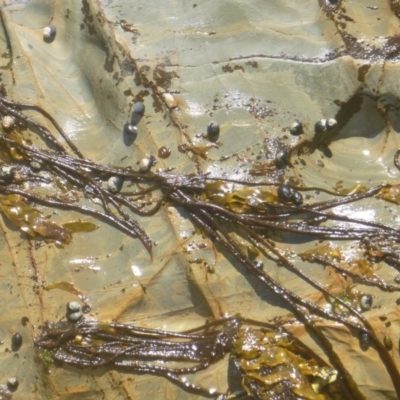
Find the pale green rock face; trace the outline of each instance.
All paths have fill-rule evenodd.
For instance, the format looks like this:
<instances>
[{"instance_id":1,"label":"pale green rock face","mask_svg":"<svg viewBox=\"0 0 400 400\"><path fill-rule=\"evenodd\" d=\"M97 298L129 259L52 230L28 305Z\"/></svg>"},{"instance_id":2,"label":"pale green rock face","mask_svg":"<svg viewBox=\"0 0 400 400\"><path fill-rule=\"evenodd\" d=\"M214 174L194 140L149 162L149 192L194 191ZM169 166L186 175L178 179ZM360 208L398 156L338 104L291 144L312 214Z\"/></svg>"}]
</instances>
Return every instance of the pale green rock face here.
<instances>
[{"instance_id":1,"label":"pale green rock face","mask_svg":"<svg viewBox=\"0 0 400 400\"><path fill-rule=\"evenodd\" d=\"M400 175L393 158L400 146L399 27L400 8L395 0L355 1L291 0L146 1L138 0L57 0L3 1L0 44L1 83L9 100L38 105L49 113L86 158L98 163L138 170L143 159L156 159L150 171L177 176L193 174L263 183L282 183L289 179L297 186L330 190L371 188L386 182L400 184ZM0 321L0 384L6 385L8 377L17 377L19 385L12 398L37 399L161 398L188 399L188 393L162 377L139 375L108 368L86 369L53 366L48 373L33 342L44 322L65 319L67 302L86 298L92 309L84 317L173 331L192 329L214 319L237 314L264 322L291 314L293 309L252 275L241 263L192 224L187 210L167 201L153 217L132 214L154 243L152 258L141 242L102 220L76 211L39 207L42 213L60 224L81 220L99 227L93 231L73 233L72 242L60 248L52 240L30 239L3 215L0 221L1 280L0 289L3 311ZM276 232L268 231L276 246L297 268L335 295L348 294L354 284L360 293L372 294L372 309L362 312L381 342L387 334L394 344L389 353L399 367L398 337L400 317L396 301L400 295L335 272L333 268L301 260L298 254L321 245L316 237ZM323 319L318 323L366 399L397 399L395 387L378 351L373 346L365 352L360 346L357 329L351 330L336 322ZM335 263L372 280L394 286L399 264L396 237L390 247L397 259L389 265L378 254L371 270L359 261L366 255L357 240L324 240L343 257ZM331 306L328 297L282 265L267 250L257 256L267 274L287 290L324 308ZM398 205L373 197L337 206L332 211L338 215L399 228ZM228 367L228 357L187 379L206 388L241 391L238 377ZM323 350L299 323L286 327L328 362ZM337 197L320 190L302 191L305 206ZM315 140L314 126L317 120L335 118L338 125ZM65 144L48 119L33 110L23 109L24 113L53 132L60 141ZM248 246L239 227L222 222L242 249ZM289 163L282 168L274 168L275 153L282 147L289 151ZM212 120L217 122L221 131L215 144L206 138L207 126ZM18 331L24 340L16 358L11 351L11 336ZM58 193L56 186L44 183L36 188L43 196ZM33 144L43 147L43 142L34 131L23 131ZM296 120L303 124L303 134L291 136L289 129ZM141 200L145 209L162 195L158 192ZM143 115L131 113L137 101L146 106ZM345 229L355 226L338 220L326 224ZM72 284L60 287L45 291L45 286L60 282ZM126 132L126 123L137 123L137 132ZM82 196L81 205L100 207ZM10 392L2 386L0 391L6 399ZM169 147L171 155L165 156L163 147ZM54 25L56 32L44 28Z\"/></svg>"}]
</instances>

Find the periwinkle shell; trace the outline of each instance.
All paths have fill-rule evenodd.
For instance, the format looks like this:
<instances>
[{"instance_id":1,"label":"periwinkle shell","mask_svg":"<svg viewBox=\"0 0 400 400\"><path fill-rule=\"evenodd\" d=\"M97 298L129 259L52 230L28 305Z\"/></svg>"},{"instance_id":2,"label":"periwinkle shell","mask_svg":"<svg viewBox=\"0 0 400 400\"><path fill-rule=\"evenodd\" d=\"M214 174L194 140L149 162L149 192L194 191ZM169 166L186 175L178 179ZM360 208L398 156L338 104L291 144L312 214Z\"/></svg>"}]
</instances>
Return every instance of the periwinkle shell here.
<instances>
[{"instance_id":1,"label":"periwinkle shell","mask_svg":"<svg viewBox=\"0 0 400 400\"><path fill-rule=\"evenodd\" d=\"M371 337L368 333L364 332L361 331L359 334L359 340L360 348L364 351L366 351L369 347L370 346L372 341Z\"/></svg>"},{"instance_id":2,"label":"periwinkle shell","mask_svg":"<svg viewBox=\"0 0 400 400\"><path fill-rule=\"evenodd\" d=\"M16 332L12 337L11 341L12 345L12 350L14 351L18 351L22 345L23 339L22 340L22 336L20 333Z\"/></svg>"},{"instance_id":3,"label":"periwinkle shell","mask_svg":"<svg viewBox=\"0 0 400 400\"><path fill-rule=\"evenodd\" d=\"M18 387L19 383L18 379L15 377L10 377L7 381L7 388L12 392L16 391Z\"/></svg>"},{"instance_id":4,"label":"periwinkle shell","mask_svg":"<svg viewBox=\"0 0 400 400\"><path fill-rule=\"evenodd\" d=\"M108 179L107 184L107 190L112 193L117 193L122 189L123 183L123 178L120 176L112 176Z\"/></svg>"},{"instance_id":5,"label":"periwinkle shell","mask_svg":"<svg viewBox=\"0 0 400 400\"><path fill-rule=\"evenodd\" d=\"M371 295L369 294L364 294L360 299L360 305L361 309L365 311L369 310L372 306L373 300Z\"/></svg>"},{"instance_id":6,"label":"periwinkle shell","mask_svg":"<svg viewBox=\"0 0 400 400\"><path fill-rule=\"evenodd\" d=\"M327 130L327 125L326 127L327 121L326 119L322 119L316 122L314 127L316 135L317 134L319 134Z\"/></svg>"},{"instance_id":7,"label":"periwinkle shell","mask_svg":"<svg viewBox=\"0 0 400 400\"><path fill-rule=\"evenodd\" d=\"M277 168L281 169L285 167L287 163L288 159L288 152L284 149L280 149L282 150L278 150L275 156L275 164Z\"/></svg>"},{"instance_id":8,"label":"periwinkle shell","mask_svg":"<svg viewBox=\"0 0 400 400\"><path fill-rule=\"evenodd\" d=\"M300 192L294 190L290 199L295 205L299 205L303 204L303 197Z\"/></svg>"},{"instance_id":9,"label":"periwinkle shell","mask_svg":"<svg viewBox=\"0 0 400 400\"><path fill-rule=\"evenodd\" d=\"M141 102L136 102L133 107L133 108L132 112L137 114L142 115L144 114L145 108L144 104Z\"/></svg>"},{"instance_id":10,"label":"periwinkle shell","mask_svg":"<svg viewBox=\"0 0 400 400\"><path fill-rule=\"evenodd\" d=\"M332 118L331 118L327 120L326 125L327 130L332 130L337 126L337 122L336 119Z\"/></svg>"},{"instance_id":11,"label":"periwinkle shell","mask_svg":"<svg viewBox=\"0 0 400 400\"><path fill-rule=\"evenodd\" d=\"M70 301L67 306L69 312L76 312L80 310L81 308L81 304L75 301Z\"/></svg>"},{"instance_id":12,"label":"periwinkle shell","mask_svg":"<svg viewBox=\"0 0 400 400\"><path fill-rule=\"evenodd\" d=\"M68 315L68 317L71 322L75 322L79 321L82 317L83 315L81 311L76 311L78 312L74 312Z\"/></svg>"},{"instance_id":13,"label":"periwinkle shell","mask_svg":"<svg viewBox=\"0 0 400 400\"><path fill-rule=\"evenodd\" d=\"M217 122L213 121L211 121L207 127L207 135L210 140L216 140L218 137L220 132L220 128Z\"/></svg>"},{"instance_id":14,"label":"periwinkle shell","mask_svg":"<svg viewBox=\"0 0 400 400\"><path fill-rule=\"evenodd\" d=\"M289 186L285 185L281 185L278 189L277 191L280 202L281 201L285 202L290 201L293 194L293 192L291 188Z\"/></svg>"},{"instance_id":15,"label":"periwinkle shell","mask_svg":"<svg viewBox=\"0 0 400 400\"><path fill-rule=\"evenodd\" d=\"M44 28L43 29L43 39L46 43L50 43L53 42L56 36L56 28L55 26L50 24Z\"/></svg>"},{"instance_id":16,"label":"periwinkle shell","mask_svg":"<svg viewBox=\"0 0 400 400\"><path fill-rule=\"evenodd\" d=\"M297 120L291 125L291 127L289 130L290 133L295 136L298 136L303 133L303 123Z\"/></svg>"}]
</instances>

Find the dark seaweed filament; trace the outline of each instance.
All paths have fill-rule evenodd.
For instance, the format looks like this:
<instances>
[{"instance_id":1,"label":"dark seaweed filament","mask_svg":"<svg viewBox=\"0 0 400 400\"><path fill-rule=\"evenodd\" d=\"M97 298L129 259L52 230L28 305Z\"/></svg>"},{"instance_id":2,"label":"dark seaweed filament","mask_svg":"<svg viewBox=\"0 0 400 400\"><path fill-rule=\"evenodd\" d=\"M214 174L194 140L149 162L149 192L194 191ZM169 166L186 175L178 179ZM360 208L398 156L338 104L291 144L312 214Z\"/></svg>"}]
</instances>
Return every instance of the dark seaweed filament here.
<instances>
[{"instance_id":1,"label":"dark seaweed filament","mask_svg":"<svg viewBox=\"0 0 400 400\"><path fill-rule=\"evenodd\" d=\"M331 210L337 206L375 196L386 185L381 185L363 192L344 196L337 195L331 200L298 206L276 202L246 204L246 212L237 212L214 202L204 194L209 184L217 182L233 183L246 187L261 187L272 184L211 178L205 175L189 175L166 173L142 173L129 168L122 168L95 163L84 157L53 118L38 106L14 103L4 97L0 97L0 116L11 115L16 119L17 127L11 134L0 133L0 144L7 162L16 169L37 160L55 180L61 180L71 185L84 197L97 202L91 207L80 204L79 200L73 201L56 194L44 197L34 191L23 188L21 179L0 180L0 194L5 195L15 194L35 203L61 209L72 209L102 219L131 237L139 239L151 255L152 251L151 239L135 220L134 215L151 217L165 204L183 207L187 210L194 224L219 247L230 253L253 275L265 286L280 297L317 340L328 356L333 367L338 370L347 398L358 399L364 398L329 341L314 320L314 315L346 325L350 329L365 332L371 337L390 376L397 394L400 399L400 375L389 353L366 318L355 309L298 269L284 254L277 250L267 231L279 231L294 235L309 235L322 240L356 240L366 249L373 248L378 239L387 243L400 243L400 231L385 225L337 215ZM52 348L56 358L79 366L94 366L109 365L133 371L161 374L176 383L185 386L177 376L203 369L227 352L237 331L231 325L223 326L212 333L187 336L188 340L199 340L207 350L202 356L188 352L185 343L173 344L174 351L167 358L169 342L154 342L148 333L140 340L126 340L126 344L117 348L107 340L114 340L115 336L101 330L98 324L80 324L76 326L46 328L38 344L42 348ZM268 269L260 270L229 234L229 230L242 231L244 237L317 290L345 307L352 319L332 311L328 311L288 290L269 276ZM130 192L112 193L106 190L102 184L109 176L119 176L136 185L138 189ZM83 348L72 343L69 339L83 333L98 336L106 342L99 347ZM65 143L61 143L52 132L24 114L22 109L31 109L39 112L50 121ZM34 146L21 140L18 128L27 128L38 134L43 141L43 147ZM179 368L165 367L149 360L155 361L159 358L195 363L191 366ZM385 290L400 290L396 287L377 282L359 275L357 279L366 284L375 284ZM144 207L139 200L150 193L158 196L153 207ZM384 256L393 265L400 265L398 253L389 249ZM159 349L151 357L149 349L153 344ZM22 181L34 181L33 175L25 175ZM112 326L118 331L124 332L124 326ZM334 269L343 272L343 268L333 263ZM236 332L228 335L224 329L230 329ZM221 339L224 335L230 338L226 343ZM312 188L295 188L299 190L309 190ZM323 262L316 258L310 261Z\"/></svg>"}]
</instances>

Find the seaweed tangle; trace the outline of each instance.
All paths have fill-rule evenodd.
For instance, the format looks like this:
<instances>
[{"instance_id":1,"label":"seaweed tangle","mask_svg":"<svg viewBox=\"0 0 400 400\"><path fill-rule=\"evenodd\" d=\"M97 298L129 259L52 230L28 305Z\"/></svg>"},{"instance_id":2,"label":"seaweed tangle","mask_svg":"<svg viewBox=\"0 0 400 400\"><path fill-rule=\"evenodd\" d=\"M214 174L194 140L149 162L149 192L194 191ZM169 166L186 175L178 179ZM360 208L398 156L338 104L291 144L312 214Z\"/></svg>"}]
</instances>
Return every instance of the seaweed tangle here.
<instances>
[{"instance_id":1,"label":"seaweed tangle","mask_svg":"<svg viewBox=\"0 0 400 400\"><path fill-rule=\"evenodd\" d=\"M5 126L0 134L1 156L3 163L0 167L0 200L2 213L29 235L48 238L62 244L68 244L72 239L71 229L45 220L33 206L40 205L66 210L73 210L101 219L130 236L140 240L151 256L152 252L152 240L134 219L135 215L151 217L164 205L184 207L199 230L214 243L216 247L229 253L266 287L280 297L324 350L337 374L335 381L340 386L345 398L365 399L317 322L321 318L343 324L351 330L368 336L377 350L392 380L396 393L400 398L400 374L388 350L357 306L342 296L335 295L303 272L275 244L272 233L280 232L284 234L314 237L321 240L356 240L368 261L384 261L398 268L400 262L399 257L400 232L392 227L336 214L333 209L340 205L375 197L394 203L399 203L398 187L385 184L372 188L359 187L352 190L333 191L289 185L285 190L298 196L283 198L281 183L248 181L212 178L204 174L190 175L167 172L155 173L100 164L87 159L69 139L57 122L43 109L35 105L14 103L2 95L0 99L0 114L3 121L12 116L13 124ZM163 374L172 380L182 371L193 372L197 369L206 368L213 359L232 349L232 341L239 340L240 333L237 329L225 346L220 343L225 328L217 321L220 330L202 334L208 349L204 359L195 354L196 365L180 370L140 366L131 358L137 352L146 356L150 338L146 336L143 343L125 346L123 351L106 344L94 349L97 355L88 359L85 345L71 343L72 338L90 331L93 337L100 333L102 325L89 323L72 327L44 328L44 336L37 343L41 347L51 346L57 358L82 366L107 364L137 371ZM231 234L233 230L253 248L296 274L341 309L324 308L295 294L273 279L268 273L268 268L260 269L252 256ZM302 254L304 260L332 266L341 273L351 276L360 282L391 291L400 289L376 278L373 273L356 273L349 271L340 256L328 249L320 254ZM300 193L316 189L329 193L332 199L322 202L302 203ZM104 185L110 177L117 177L137 188L132 191L111 191ZM35 110L49 120L54 128L54 133L23 113L25 109ZM254 377L244 378L244 387L257 398L263 398L259 381ZM23 137L24 129L39 135L43 146L39 147ZM39 190L42 182L52 183L60 190L44 194ZM152 193L157 200L150 206L141 200ZM247 375L248 365L239 358L236 364ZM44 337L56 337L61 329L66 331L56 340L45 341ZM179 358L185 356L178 348L184 344L176 344ZM112 329L124 331L125 327L113 325ZM68 195L70 187L80 195ZM291 354L301 357L296 350L289 350ZM203 340L195 336L186 338L190 340ZM166 351L163 343L157 342L161 349ZM255 368L254 374L262 373ZM34 171L39 167L42 173ZM129 362L122 361L128 356Z\"/></svg>"},{"instance_id":2,"label":"seaweed tangle","mask_svg":"<svg viewBox=\"0 0 400 400\"><path fill-rule=\"evenodd\" d=\"M215 389L207 389L191 383L182 376L202 370L229 354L242 376L242 384L247 394L262 399L294 398L289 396L300 396L305 399L327 400L341 398L345 395L337 381L337 372L282 327L277 324L269 324L238 317L218 320L186 332L177 333L122 324L93 321L73 324L67 322L49 323L42 327L40 336L36 342L48 364L53 362L63 363L81 367L111 367L119 370L163 376L187 391L207 397L223 399L228 398L226 393L220 393Z\"/></svg>"}]
</instances>

